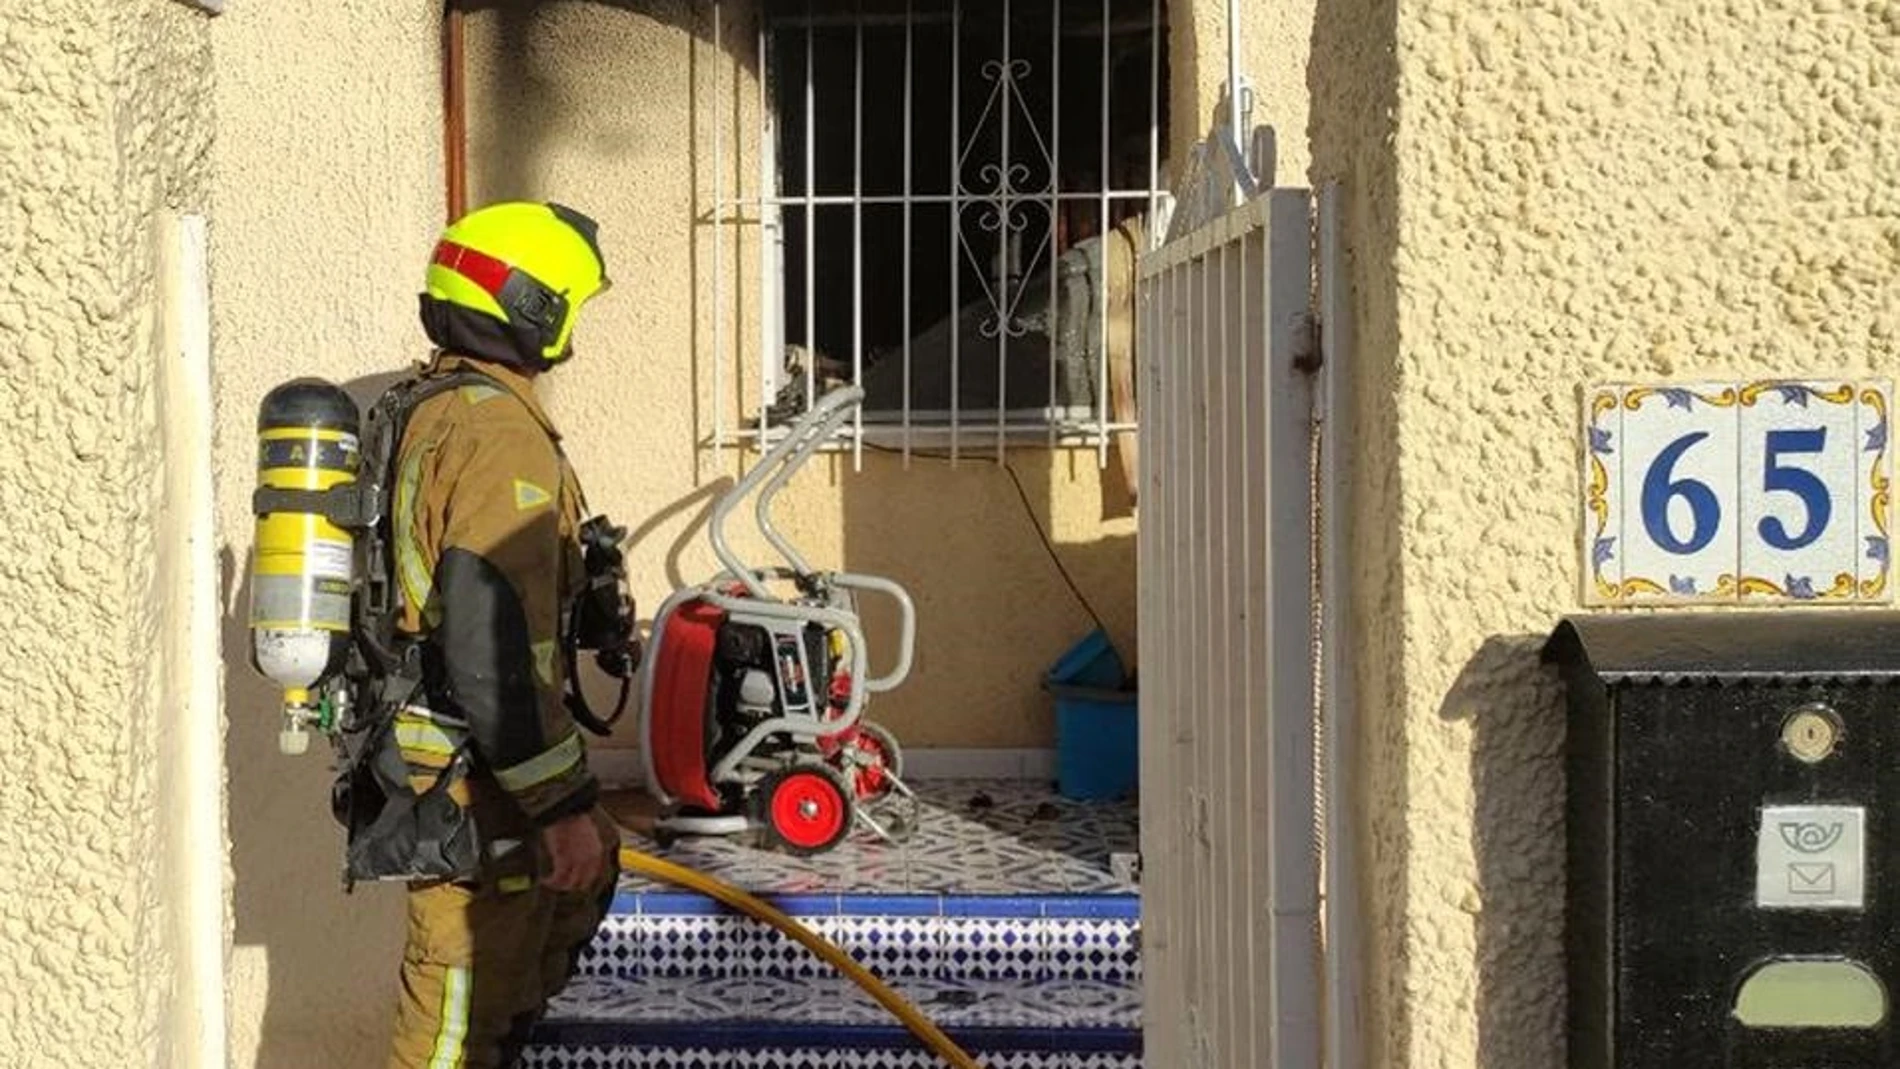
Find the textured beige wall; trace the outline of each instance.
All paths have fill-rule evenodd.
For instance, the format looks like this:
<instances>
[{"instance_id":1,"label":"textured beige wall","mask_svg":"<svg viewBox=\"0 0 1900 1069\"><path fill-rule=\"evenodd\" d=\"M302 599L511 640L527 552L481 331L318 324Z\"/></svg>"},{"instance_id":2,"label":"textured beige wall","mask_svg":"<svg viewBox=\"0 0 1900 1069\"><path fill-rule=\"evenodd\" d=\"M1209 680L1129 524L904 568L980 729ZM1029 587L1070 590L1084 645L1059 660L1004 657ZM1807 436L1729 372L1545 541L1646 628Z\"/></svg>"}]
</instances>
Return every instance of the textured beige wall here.
<instances>
[{"instance_id":1,"label":"textured beige wall","mask_svg":"<svg viewBox=\"0 0 1900 1069\"><path fill-rule=\"evenodd\" d=\"M402 928L400 891L370 886L347 898L339 890L339 830L328 815L328 749L319 744L303 759L277 753L278 695L249 668L248 585L256 405L272 384L306 373L346 382L397 369L427 353L414 316L422 263L443 218L436 26L440 5L432 0L343 0L316 4L236 3L212 24L218 117L212 244L219 430L216 453L222 566L224 570L229 827L234 885L230 1015L234 1066L266 1069L374 1065L388 1033Z\"/></svg>"},{"instance_id":2,"label":"textured beige wall","mask_svg":"<svg viewBox=\"0 0 1900 1069\"><path fill-rule=\"evenodd\" d=\"M727 4L722 50L715 50L708 6L679 0L632 3L536 3L506 0L471 18L471 198L548 197L573 203L599 218L616 288L589 309L581 360L545 384L552 411L565 430L594 507L643 528L630 556L637 597L649 611L678 581L699 582L715 568L699 518L720 486L755 455L708 448L714 403L725 405L730 430L741 388L728 348L721 398L712 394L715 321L727 345L743 344L747 383L757 382L755 227L728 227L723 308L713 308L714 129L723 124L726 191L757 188L757 83L752 73L757 29L745 4ZM915 673L904 688L880 698L874 713L911 746L1047 746L1053 743L1049 701L1037 686L1042 670L1092 625L1042 549L1009 477L992 463L968 462L956 471L922 459L908 472L895 459L867 455L861 472L847 459L817 461L780 496L780 527L817 565L886 573L908 585L919 604L922 634ZM1012 455L1042 525L1051 532L1067 566L1129 656L1135 656L1133 520L1101 520L1104 504L1094 453ZM734 540L753 548L749 511L734 517Z\"/></svg>"},{"instance_id":3,"label":"textured beige wall","mask_svg":"<svg viewBox=\"0 0 1900 1069\"><path fill-rule=\"evenodd\" d=\"M1900 158L1900 21L1891 5L1792 3L1528 6L1485 0L1344 0L1323 6L1314 58L1316 171L1346 179L1357 300L1360 442L1355 488L1360 677L1370 791L1376 1066L1552 1069L1562 1065L1562 720L1560 693L1535 662L1538 639L1578 601L1577 389L1590 379L1852 372L1889 368L1900 351L1900 226L1893 161Z\"/></svg>"},{"instance_id":4,"label":"textured beige wall","mask_svg":"<svg viewBox=\"0 0 1900 1069\"><path fill-rule=\"evenodd\" d=\"M1277 139L1277 184L1285 186L1302 185L1312 157L1308 135L1310 88L1307 83L1308 61L1314 42L1316 0L1278 0L1272 3L1243 0L1238 5L1239 77L1253 92L1252 124L1274 126ZM1174 121L1168 150L1174 159L1183 159L1186 149L1207 134L1228 75L1229 33L1227 0L1170 0L1171 117Z\"/></svg>"},{"instance_id":5,"label":"textured beige wall","mask_svg":"<svg viewBox=\"0 0 1900 1069\"><path fill-rule=\"evenodd\" d=\"M0 427L0 505L7 517L0 546L0 623L11 643L0 669L0 767L0 1040L0 1063L14 1067L162 1065L183 1026L172 988L181 939L176 904L161 881L177 864L161 847L169 787L155 761L173 706L157 662L159 628L171 609L159 580L158 489L163 443L155 415L161 320L158 238L164 209L199 207L209 124L208 54L202 17L165 0L100 5L86 0L51 0L0 14L0 314L0 404L10 416Z\"/></svg>"},{"instance_id":6,"label":"textured beige wall","mask_svg":"<svg viewBox=\"0 0 1900 1069\"><path fill-rule=\"evenodd\" d=\"M1400 463L1394 424L1400 373L1397 260L1399 196L1394 141L1402 133L1397 124L1396 0L1323 0L1314 23L1310 66L1312 181L1340 183L1342 244L1354 318L1349 330L1353 367L1347 426L1355 431L1350 452L1339 459L1348 482L1350 593L1346 610L1361 736L1348 760L1358 768L1367 796L1360 798L1359 858L1363 900L1349 905L1366 924L1365 1001L1361 1013L1368 1066L1393 1067L1408 1064L1409 993L1419 985L1411 978L1406 895L1408 836L1408 717L1393 714L1406 691L1405 628L1399 602L1406 576L1399 511Z\"/></svg>"},{"instance_id":7,"label":"textured beige wall","mask_svg":"<svg viewBox=\"0 0 1900 1069\"><path fill-rule=\"evenodd\" d=\"M369 887L347 900L336 889L337 832L324 810L328 778L320 754L293 761L275 753L276 695L248 668L245 618L254 405L271 384L298 373L357 381L426 354L413 305L422 261L443 212L434 2L361 2L320 5L236 5L214 24L219 114L214 254L220 419L217 455L225 592L232 851L235 886L231 1014L235 1065L276 1069L368 1063L386 1035L401 925L399 892ZM753 181L757 156L732 152L739 131L756 130L749 24L729 13L737 57L719 58L702 5L684 3L501 3L469 18L471 201L530 195L565 200L599 217L616 288L589 309L575 362L542 384L595 506L635 529L631 562L638 599L649 613L673 586L711 573L702 520L711 496L738 471L735 455L706 449L713 400L710 227L696 223L711 196L712 115L728 124L728 173ZM821 460L781 496L781 526L818 564L886 572L911 585L924 620L914 681L877 708L909 745L1048 746L1051 718L1036 682L1044 666L1089 625L1044 555L1005 474L976 463L954 473L867 456L863 473L844 460ZM1015 460L1030 498L1074 575L1133 654L1133 521L1104 522L1093 455L1028 453ZM727 286L726 337L755 322L756 292ZM756 263L756 248L742 235L726 250L726 268ZM735 402L736 378L726 375L723 403ZM734 540L756 554L741 519ZM626 728L606 745L630 744Z\"/></svg>"}]
</instances>

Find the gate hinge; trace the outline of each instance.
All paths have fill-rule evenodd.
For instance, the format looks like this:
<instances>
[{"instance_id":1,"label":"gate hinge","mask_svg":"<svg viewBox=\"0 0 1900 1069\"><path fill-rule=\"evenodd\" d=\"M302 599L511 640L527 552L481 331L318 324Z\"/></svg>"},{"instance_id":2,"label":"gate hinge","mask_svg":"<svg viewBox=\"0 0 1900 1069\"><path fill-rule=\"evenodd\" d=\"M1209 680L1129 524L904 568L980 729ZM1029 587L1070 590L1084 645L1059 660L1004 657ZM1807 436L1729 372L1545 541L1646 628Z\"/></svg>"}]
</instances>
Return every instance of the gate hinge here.
<instances>
[{"instance_id":1,"label":"gate hinge","mask_svg":"<svg viewBox=\"0 0 1900 1069\"><path fill-rule=\"evenodd\" d=\"M1321 340L1322 325L1318 316L1310 312L1296 314L1294 325L1294 337L1292 349L1293 365L1297 370L1310 373L1318 371L1323 363Z\"/></svg>"}]
</instances>

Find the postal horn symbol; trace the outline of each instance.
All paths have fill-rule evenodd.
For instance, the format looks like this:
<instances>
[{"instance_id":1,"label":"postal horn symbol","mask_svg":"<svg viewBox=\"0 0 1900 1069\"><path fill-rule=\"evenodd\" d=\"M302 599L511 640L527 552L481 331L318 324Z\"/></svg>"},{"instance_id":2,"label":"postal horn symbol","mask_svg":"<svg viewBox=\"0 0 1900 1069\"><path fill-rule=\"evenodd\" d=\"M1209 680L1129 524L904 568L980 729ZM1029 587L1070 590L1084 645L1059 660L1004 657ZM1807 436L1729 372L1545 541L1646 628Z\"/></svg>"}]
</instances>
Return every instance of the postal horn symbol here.
<instances>
[{"instance_id":1,"label":"postal horn symbol","mask_svg":"<svg viewBox=\"0 0 1900 1069\"><path fill-rule=\"evenodd\" d=\"M1842 836L1844 825L1840 822L1825 824L1817 822L1791 822L1779 824L1779 831L1782 838L1789 847L1804 854L1816 854L1824 852L1833 846Z\"/></svg>"}]
</instances>

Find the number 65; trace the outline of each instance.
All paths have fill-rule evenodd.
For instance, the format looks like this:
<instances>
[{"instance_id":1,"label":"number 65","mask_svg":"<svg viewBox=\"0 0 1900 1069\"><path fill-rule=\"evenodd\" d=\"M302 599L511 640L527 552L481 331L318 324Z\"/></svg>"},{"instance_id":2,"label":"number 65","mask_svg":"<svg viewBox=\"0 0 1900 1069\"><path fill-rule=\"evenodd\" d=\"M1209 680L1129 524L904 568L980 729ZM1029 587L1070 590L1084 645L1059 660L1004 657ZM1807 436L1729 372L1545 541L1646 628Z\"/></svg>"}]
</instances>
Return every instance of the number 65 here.
<instances>
[{"instance_id":1,"label":"number 65","mask_svg":"<svg viewBox=\"0 0 1900 1069\"><path fill-rule=\"evenodd\" d=\"M1641 509L1644 527L1650 538L1667 552L1682 555L1694 554L1708 545L1720 527L1721 511L1715 492L1705 483L1692 478L1672 479L1673 469L1687 451L1709 436L1707 432L1695 432L1675 439L1657 455L1644 479L1641 494ZM1770 547L1785 551L1798 550L1816 541L1825 531L1831 517L1832 501L1826 484L1811 471L1782 461L1786 455L1821 453L1825 447L1826 428L1769 430L1764 445L1763 491L1793 493L1803 504L1807 519L1799 534L1791 535L1780 517L1764 517L1757 526L1761 537ZM1691 510L1691 528L1687 538L1677 538L1667 515L1671 500L1681 498Z\"/></svg>"}]
</instances>

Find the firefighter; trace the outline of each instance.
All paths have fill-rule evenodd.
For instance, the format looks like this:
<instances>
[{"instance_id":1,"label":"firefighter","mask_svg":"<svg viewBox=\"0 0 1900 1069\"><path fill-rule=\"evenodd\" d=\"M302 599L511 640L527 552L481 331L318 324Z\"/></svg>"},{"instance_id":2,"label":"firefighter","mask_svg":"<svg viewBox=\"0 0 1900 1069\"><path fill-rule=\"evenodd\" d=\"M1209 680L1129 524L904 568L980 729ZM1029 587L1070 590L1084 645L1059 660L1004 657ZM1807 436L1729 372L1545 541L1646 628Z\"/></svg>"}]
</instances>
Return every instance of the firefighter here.
<instances>
[{"instance_id":1,"label":"firefighter","mask_svg":"<svg viewBox=\"0 0 1900 1069\"><path fill-rule=\"evenodd\" d=\"M390 518L402 631L420 642L425 683L422 697L399 710L394 731L412 786L420 793L449 776L448 793L476 830L480 869L470 878L412 882L390 1069L491 1068L515 1065L529 1030L567 980L606 912L617 877L618 830L600 807L584 744L561 696L570 671L561 642L564 612L583 581L579 528L587 512L581 488L561 449L559 434L535 395L536 377L571 358L573 328L581 307L608 286L594 222L561 205L511 202L476 209L445 229L427 271L420 318L437 351L425 374L477 371L483 380L437 394L417 405L399 445Z\"/></svg>"}]
</instances>

